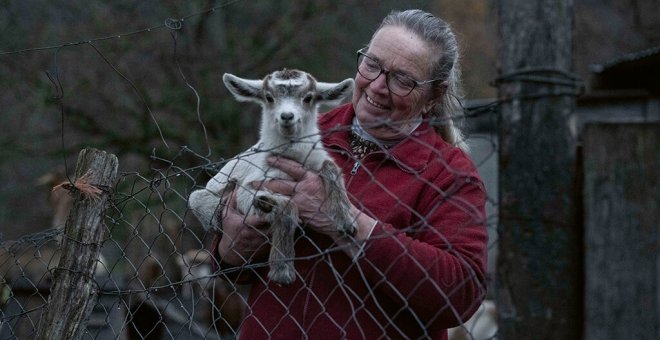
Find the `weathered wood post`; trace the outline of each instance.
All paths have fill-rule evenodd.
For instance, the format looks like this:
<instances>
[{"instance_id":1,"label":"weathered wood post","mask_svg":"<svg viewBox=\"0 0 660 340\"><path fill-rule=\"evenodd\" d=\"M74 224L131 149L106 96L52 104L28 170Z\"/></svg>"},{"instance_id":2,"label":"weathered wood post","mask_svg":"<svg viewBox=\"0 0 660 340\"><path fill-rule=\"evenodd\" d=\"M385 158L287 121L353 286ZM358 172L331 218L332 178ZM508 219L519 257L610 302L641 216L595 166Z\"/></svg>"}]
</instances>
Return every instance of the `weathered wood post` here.
<instances>
[{"instance_id":1,"label":"weathered wood post","mask_svg":"<svg viewBox=\"0 0 660 340\"><path fill-rule=\"evenodd\" d=\"M660 214L660 149L660 124L601 124L587 125L584 136L585 204L585 237L586 307L585 340L643 339L660 339Z\"/></svg>"},{"instance_id":2,"label":"weathered wood post","mask_svg":"<svg viewBox=\"0 0 660 340\"><path fill-rule=\"evenodd\" d=\"M572 74L572 57L573 0L500 0L498 4L500 36L498 95L501 102L501 111L499 135L499 253L495 292L499 321L498 339L576 339L581 337L583 293L581 238L576 162L577 148L576 136L571 124L579 82Z\"/></svg>"},{"instance_id":3,"label":"weathered wood post","mask_svg":"<svg viewBox=\"0 0 660 340\"><path fill-rule=\"evenodd\" d=\"M106 228L103 222L110 189L114 185L117 173L118 163L116 156L94 149L85 149L80 152L77 163L75 178L76 187L72 190L75 196L74 205L66 222L62 245L62 253L58 267L54 270L52 287L45 313L46 317L40 324L38 339L81 339L84 323L90 314L98 296L98 288L94 278L94 274Z\"/></svg>"}]
</instances>

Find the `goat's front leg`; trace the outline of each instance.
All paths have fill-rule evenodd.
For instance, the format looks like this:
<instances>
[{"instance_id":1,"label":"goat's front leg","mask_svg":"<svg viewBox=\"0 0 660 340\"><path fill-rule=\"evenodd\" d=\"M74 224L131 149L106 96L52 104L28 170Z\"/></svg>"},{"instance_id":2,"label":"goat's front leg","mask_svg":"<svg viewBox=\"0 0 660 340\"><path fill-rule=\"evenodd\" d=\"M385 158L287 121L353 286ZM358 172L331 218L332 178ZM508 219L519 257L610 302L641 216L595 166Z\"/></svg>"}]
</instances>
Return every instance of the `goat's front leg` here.
<instances>
[{"instance_id":1,"label":"goat's front leg","mask_svg":"<svg viewBox=\"0 0 660 340\"><path fill-rule=\"evenodd\" d=\"M265 217L270 214L277 202L271 198L272 194L268 191L254 188L250 183L244 183L238 186L236 197L237 207L239 212L245 215L255 215Z\"/></svg>"},{"instance_id":2,"label":"goat's front leg","mask_svg":"<svg viewBox=\"0 0 660 340\"><path fill-rule=\"evenodd\" d=\"M319 173L323 183L328 198L325 209L327 214L336 222L337 231L349 235L353 236L357 231L354 218L351 214L350 203L344 183L341 171L334 162L327 160L323 163Z\"/></svg>"},{"instance_id":3,"label":"goat's front leg","mask_svg":"<svg viewBox=\"0 0 660 340\"><path fill-rule=\"evenodd\" d=\"M274 196L259 196L256 200L267 200L272 204L273 210L267 216L271 223L270 227L272 244L269 257L270 269L268 276L272 281L282 284L287 285L294 281L296 275L293 258L295 257L294 244L295 231L299 226L298 219L299 219L297 207L287 198Z\"/></svg>"}]
</instances>

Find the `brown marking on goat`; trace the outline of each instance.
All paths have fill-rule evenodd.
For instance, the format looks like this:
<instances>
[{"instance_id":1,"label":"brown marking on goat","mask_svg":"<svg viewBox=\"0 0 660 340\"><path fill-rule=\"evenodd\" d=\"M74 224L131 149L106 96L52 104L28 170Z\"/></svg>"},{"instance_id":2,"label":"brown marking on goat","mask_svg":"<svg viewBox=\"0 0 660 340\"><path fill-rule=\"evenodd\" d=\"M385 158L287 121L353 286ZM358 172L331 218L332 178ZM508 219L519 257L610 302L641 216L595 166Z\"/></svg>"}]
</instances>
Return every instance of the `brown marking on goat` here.
<instances>
[{"instance_id":1,"label":"brown marking on goat","mask_svg":"<svg viewBox=\"0 0 660 340\"><path fill-rule=\"evenodd\" d=\"M276 74L277 78L284 80L286 80L298 78L301 76L301 72L297 70L293 69L291 70L284 68L283 70L275 72L274 74Z\"/></svg>"},{"instance_id":2,"label":"brown marking on goat","mask_svg":"<svg viewBox=\"0 0 660 340\"><path fill-rule=\"evenodd\" d=\"M240 86L240 84L235 82L231 81L232 84L236 89L239 93L240 95L247 96L251 96L252 94L251 92Z\"/></svg>"},{"instance_id":3,"label":"brown marking on goat","mask_svg":"<svg viewBox=\"0 0 660 340\"><path fill-rule=\"evenodd\" d=\"M308 80L309 86L309 90L316 90L316 86L317 80L309 74L306 74Z\"/></svg>"},{"instance_id":4,"label":"brown marking on goat","mask_svg":"<svg viewBox=\"0 0 660 340\"><path fill-rule=\"evenodd\" d=\"M286 69L274 72L266 77L266 81L264 84L265 91L269 91L277 97L290 97L299 96L307 92L311 92L316 90L316 80L310 75L304 72L297 70L291 70ZM278 84L273 88L271 80L277 81L278 80L292 80L294 79L301 79L303 84L299 85ZM305 78L302 77L306 75L307 82L304 82Z\"/></svg>"}]
</instances>

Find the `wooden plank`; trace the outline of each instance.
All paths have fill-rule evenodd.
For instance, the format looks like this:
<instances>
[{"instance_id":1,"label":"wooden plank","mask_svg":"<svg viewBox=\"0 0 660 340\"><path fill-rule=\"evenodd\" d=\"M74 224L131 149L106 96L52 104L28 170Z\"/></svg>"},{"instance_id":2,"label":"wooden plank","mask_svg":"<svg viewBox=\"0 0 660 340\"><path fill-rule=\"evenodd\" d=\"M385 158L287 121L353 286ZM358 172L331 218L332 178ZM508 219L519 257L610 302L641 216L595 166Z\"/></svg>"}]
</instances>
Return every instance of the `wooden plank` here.
<instances>
[{"instance_id":1,"label":"wooden plank","mask_svg":"<svg viewBox=\"0 0 660 340\"><path fill-rule=\"evenodd\" d=\"M658 207L660 200L660 124L596 124L587 126L584 135L585 263L585 318L585 339L660 339L660 215Z\"/></svg>"}]
</instances>

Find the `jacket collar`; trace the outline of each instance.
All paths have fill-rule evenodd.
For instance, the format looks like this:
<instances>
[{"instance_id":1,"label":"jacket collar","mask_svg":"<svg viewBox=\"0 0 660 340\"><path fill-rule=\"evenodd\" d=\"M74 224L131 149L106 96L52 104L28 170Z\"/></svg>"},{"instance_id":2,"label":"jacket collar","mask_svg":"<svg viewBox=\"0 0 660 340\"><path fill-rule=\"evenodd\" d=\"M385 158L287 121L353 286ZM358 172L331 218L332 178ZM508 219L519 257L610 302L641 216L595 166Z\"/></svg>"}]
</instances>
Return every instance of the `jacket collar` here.
<instances>
[{"instance_id":1,"label":"jacket collar","mask_svg":"<svg viewBox=\"0 0 660 340\"><path fill-rule=\"evenodd\" d=\"M437 153L437 148L444 148L449 146L446 142L442 141L430 124L425 121L417 129L412 132L410 136L391 148L388 153L380 152L386 159L390 160L402 170L408 172L416 172L423 171ZM319 123L323 134L322 138L325 146L329 148L340 149L350 154L349 135L353 118L355 114L352 104L348 103L322 115L319 119Z\"/></svg>"}]
</instances>

